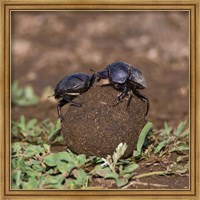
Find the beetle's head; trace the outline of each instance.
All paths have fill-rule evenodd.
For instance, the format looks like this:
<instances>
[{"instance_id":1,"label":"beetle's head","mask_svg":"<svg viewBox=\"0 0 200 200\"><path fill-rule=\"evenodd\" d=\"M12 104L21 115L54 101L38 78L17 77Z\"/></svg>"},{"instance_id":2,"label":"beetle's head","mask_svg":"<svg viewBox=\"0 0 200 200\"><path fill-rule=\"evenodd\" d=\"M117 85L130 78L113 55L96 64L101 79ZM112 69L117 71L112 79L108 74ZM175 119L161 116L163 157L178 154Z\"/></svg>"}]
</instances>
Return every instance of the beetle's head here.
<instances>
[{"instance_id":1,"label":"beetle's head","mask_svg":"<svg viewBox=\"0 0 200 200\"><path fill-rule=\"evenodd\" d=\"M102 70L104 71L97 72L96 77L97 77L97 81L100 81L102 79L108 79L109 78L108 71L109 70Z\"/></svg>"},{"instance_id":2,"label":"beetle's head","mask_svg":"<svg viewBox=\"0 0 200 200\"><path fill-rule=\"evenodd\" d=\"M61 97L61 95L55 91L53 95L51 96L54 96L55 99L60 99Z\"/></svg>"},{"instance_id":3,"label":"beetle's head","mask_svg":"<svg viewBox=\"0 0 200 200\"><path fill-rule=\"evenodd\" d=\"M101 78L106 78L104 79L108 78L108 71L106 70L104 70L99 72L98 71L97 76Z\"/></svg>"}]
</instances>

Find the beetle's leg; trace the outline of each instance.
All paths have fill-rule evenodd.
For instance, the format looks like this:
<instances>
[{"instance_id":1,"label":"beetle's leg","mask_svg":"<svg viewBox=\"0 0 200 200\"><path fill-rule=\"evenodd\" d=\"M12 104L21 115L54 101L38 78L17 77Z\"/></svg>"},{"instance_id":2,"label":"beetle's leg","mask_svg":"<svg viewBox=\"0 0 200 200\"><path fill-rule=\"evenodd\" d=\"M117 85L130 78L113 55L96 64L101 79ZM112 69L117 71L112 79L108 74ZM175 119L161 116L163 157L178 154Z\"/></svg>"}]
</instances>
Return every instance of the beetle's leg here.
<instances>
[{"instance_id":1,"label":"beetle's leg","mask_svg":"<svg viewBox=\"0 0 200 200\"><path fill-rule=\"evenodd\" d=\"M129 92L129 96L127 105L126 110L127 110L130 105L133 95L133 93L131 92Z\"/></svg>"},{"instance_id":2,"label":"beetle's leg","mask_svg":"<svg viewBox=\"0 0 200 200\"><path fill-rule=\"evenodd\" d=\"M81 104L73 101L71 99L70 103L72 103L70 105L74 106L81 107Z\"/></svg>"},{"instance_id":3,"label":"beetle's leg","mask_svg":"<svg viewBox=\"0 0 200 200\"><path fill-rule=\"evenodd\" d=\"M81 104L77 103L73 101L69 98L66 98L66 97L62 99L58 102L57 109L58 116L61 120L62 122L64 118L61 112L61 109L65 104L70 103L72 104L70 105L81 107Z\"/></svg>"},{"instance_id":4,"label":"beetle's leg","mask_svg":"<svg viewBox=\"0 0 200 200\"><path fill-rule=\"evenodd\" d=\"M122 100L127 94L128 90L125 84L123 87L123 91L121 93L116 99L117 102L112 106L114 106L118 105L120 101L121 103L122 101Z\"/></svg>"},{"instance_id":5,"label":"beetle's leg","mask_svg":"<svg viewBox=\"0 0 200 200\"><path fill-rule=\"evenodd\" d=\"M144 100L144 98L147 102L147 106L145 116L148 114L149 107L150 105L149 104L149 100L146 96L142 94L137 90L133 90L133 93L142 100Z\"/></svg>"},{"instance_id":6,"label":"beetle's leg","mask_svg":"<svg viewBox=\"0 0 200 200\"><path fill-rule=\"evenodd\" d=\"M125 90L121 92L121 94L117 97L117 101L119 102L123 101L122 100L126 95L128 91L126 88Z\"/></svg>"},{"instance_id":7,"label":"beetle's leg","mask_svg":"<svg viewBox=\"0 0 200 200\"><path fill-rule=\"evenodd\" d=\"M81 104L73 101L72 99L65 97L64 99L68 102L66 103L70 103L70 105L74 106L81 107Z\"/></svg>"},{"instance_id":8,"label":"beetle's leg","mask_svg":"<svg viewBox=\"0 0 200 200\"><path fill-rule=\"evenodd\" d=\"M58 102L57 109L58 116L61 120L61 122L64 118L61 112L61 107L62 107L70 101L67 101L66 99L62 99Z\"/></svg>"}]
</instances>

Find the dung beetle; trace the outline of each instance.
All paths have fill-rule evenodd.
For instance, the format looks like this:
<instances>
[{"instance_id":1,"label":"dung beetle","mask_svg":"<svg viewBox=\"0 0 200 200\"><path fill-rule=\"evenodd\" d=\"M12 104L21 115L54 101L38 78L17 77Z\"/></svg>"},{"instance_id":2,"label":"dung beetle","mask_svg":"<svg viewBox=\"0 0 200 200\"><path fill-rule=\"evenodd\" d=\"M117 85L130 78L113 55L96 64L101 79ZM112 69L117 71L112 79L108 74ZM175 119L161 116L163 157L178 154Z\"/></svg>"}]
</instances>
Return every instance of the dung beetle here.
<instances>
[{"instance_id":1,"label":"dung beetle","mask_svg":"<svg viewBox=\"0 0 200 200\"><path fill-rule=\"evenodd\" d=\"M147 106L145 115L147 115L149 108L149 101L147 97L139 92L138 90L146 88L146 81L141 71L129 64L124 62L116 62L109 64L103 71L97 72L97 81L99 81L102 79L109 79L109 84L105 84L108 85L112 85L117 89L121 91L121 94L117 97L117 101L116 106L127 94L129 91L129 97L127 106L127 109L130 104L132 97L133 94L137 96L139 98L144 101L145 99L147 102Z\"/></svg>"},{"instance_id":2,"label":"dung beetle","mask_svg":"<svg viewBox=\"0 0 200 200\"><path fill-rule=\"evenodd\" d=\"M73 99L82 93L86 92L93 84L95 80L96 75L94 74L90 76L82 73L77 73L67 76L58 83L54 91L54 95L55 99L61 99L58 103L57 107L58 117L61 118L62 121L63 117L61 113L61 107L68 103L71 103L71 105L78 106L80 107L82 105L78 103L73 101Z\"/></svg>"}]
</instances>

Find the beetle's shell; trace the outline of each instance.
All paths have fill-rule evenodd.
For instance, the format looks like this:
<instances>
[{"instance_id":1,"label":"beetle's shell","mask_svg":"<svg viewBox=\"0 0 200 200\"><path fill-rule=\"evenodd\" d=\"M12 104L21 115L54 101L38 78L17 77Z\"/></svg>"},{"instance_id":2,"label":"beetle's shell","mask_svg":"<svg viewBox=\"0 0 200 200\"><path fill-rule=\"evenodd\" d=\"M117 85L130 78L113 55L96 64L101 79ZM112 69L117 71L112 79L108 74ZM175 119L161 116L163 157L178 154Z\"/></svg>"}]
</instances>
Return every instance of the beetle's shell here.
<instances>
[{"instance_id":1,"label":"beetle's shell","mask_svg":"<svg viewBox=\"0 0 200 200\"><path fill-rule=\"evenodd\" d=\"M115 62L108 65L105 70L102 71L97 74L102 78L108 78L110 79L112 83L123 84L126 82L129 88L132 89L143 89L147 87L146 85L146 81L141 71L127 63L118 61L120 62Z\"/></svg>"},{"instance_id":2,"label":"beetle's shell","mask_svg":"<svg viewBox=\"0 0 200 200\"><path fill-rule=\"evenodd\" d=\"M88 75L80 73L76 73L69 76L67 76L58 83L56 87L54 93L55 91L55 98L62 98L70 95L70 93L74 94L75 93L80 93L85 92L88 88L90 84L90 79L92 78Z\"/></svg>"},{"instance_id":3,"label":"beetle's shell","mask_svg":"<svg viewBox=\"0 0 200 200\"><path fill-rule=\"evenodd\" d=\"M132 66L130 66L130 75L128 79L130 79L128 80L137 84L137 89L142 89L147 87L145 78L144 77L141 71L136 68Z\"/></svg>"},{"instance_id":4,"label":"beetle's shell","mask_svg":"<svg viewBox=\"0 0 200 200\"><path fill-rule=\"evenodd\" d=\"M112 81L112 82L121 84L125 83L125 82L129 76L129 67L127 63L121 62L115 62L113 63L108 65L106 69L108 70L109 76Z\"/></svg>"}]
</instances>

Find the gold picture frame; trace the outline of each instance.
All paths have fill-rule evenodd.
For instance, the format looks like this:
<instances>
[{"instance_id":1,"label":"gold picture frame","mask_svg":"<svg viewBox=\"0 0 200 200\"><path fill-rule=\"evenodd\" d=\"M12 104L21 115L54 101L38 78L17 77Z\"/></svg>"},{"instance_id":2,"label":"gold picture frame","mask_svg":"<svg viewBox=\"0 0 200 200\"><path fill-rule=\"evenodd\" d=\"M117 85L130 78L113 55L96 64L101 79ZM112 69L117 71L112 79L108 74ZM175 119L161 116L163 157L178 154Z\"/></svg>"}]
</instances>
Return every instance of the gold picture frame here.
<instances>
[{"instance_id":1,"label":"gold picture frame","mask_svg":"<svg viewBox=\"0 0 200 200\"><path fill-rule=\"evenodd\" d=\"M90 0L59 0L55 1L51 0L1 0L1 66L0 71L1 93L0 110L1 144L0 154L1 152L1 168L0 172L1 182L1 193L0 195L1 199L38 199L39 196L42 199L55 199L59 198L64 199L100 199L104 198L109 199L150 199L154 198L165 199L200 199L200 183L200 167L199 140L200 124L198 120L200 117L200 100L198 90L199 92L200 78L200 64L199 60L200 54L199 48L200 44L199 38L200 32L199 27L199 20L200 0L175 0L177 1L169 0L158 1L156 0L151 1L147 0L98 0L94 1ZM10 187L10 123L11 119L10 92L10 68L11 64L10 55L10 45L11 13L14 11L29 11L32 10L83 10L87 11L94 10L120 10L118 11L127 10L184 10L189 11L190 15L190 129L191 133L190 146L190 190L163 190L159 191L147 190L72 190L67 191L49 190L11 190Z\"/></svg>"}]
</instances>

